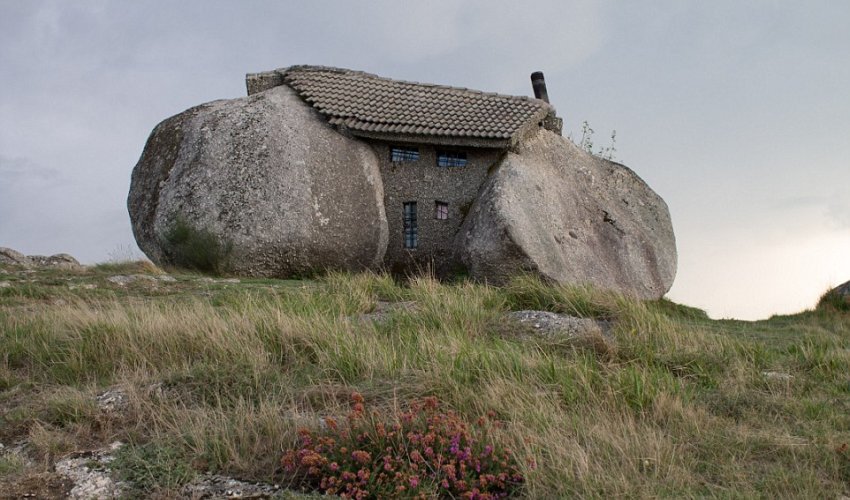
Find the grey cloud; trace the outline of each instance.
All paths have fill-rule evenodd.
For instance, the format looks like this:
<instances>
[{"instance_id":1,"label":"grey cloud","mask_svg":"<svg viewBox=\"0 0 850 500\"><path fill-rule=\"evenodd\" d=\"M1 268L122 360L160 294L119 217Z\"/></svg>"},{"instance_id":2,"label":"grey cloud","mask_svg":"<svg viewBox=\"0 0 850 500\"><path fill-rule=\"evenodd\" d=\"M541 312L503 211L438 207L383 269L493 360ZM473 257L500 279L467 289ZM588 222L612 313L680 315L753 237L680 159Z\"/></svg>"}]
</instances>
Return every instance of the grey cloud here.
<instances>
[{"instance_id":1,"label":"grey cloud","mask_svg":"<svg viewBox=\"0 0 850 500\"><path fill-rule=\"evenodd\" d=\"M838 228L846 229L850 229L850 195L846 191L841 193L836 193L829 201L827 205L827 214L830 218L832 222L836 224Z\"/></svg>"},{"instance_id":2,"label":"grey cloud","mask_svg":"<svg viewBox=\"0 0 850 500\"><path fill-rule=\"evenodd\" d=\"M24 158L10 158L0 155L0 196L7 198L10 193L3 191L9 189L16 183L25 182L29 180L44 181L61 181L62 174L59 170L51 168L40 166Z\"/></svg>"}]
</instances>

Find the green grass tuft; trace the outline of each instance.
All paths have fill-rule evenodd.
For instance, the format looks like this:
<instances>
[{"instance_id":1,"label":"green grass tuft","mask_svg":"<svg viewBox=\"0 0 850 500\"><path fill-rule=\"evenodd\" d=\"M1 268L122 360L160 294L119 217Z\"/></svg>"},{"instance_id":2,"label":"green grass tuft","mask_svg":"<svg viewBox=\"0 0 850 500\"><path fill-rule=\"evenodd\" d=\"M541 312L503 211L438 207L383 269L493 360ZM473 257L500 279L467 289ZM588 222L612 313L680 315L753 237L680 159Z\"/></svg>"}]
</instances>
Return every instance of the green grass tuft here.
<instances>
[{"instance_id":1,"label":"green grass tuft","mask_svg":"<svg viewBox=\"0 0 850 500\"><path fill-rule=\"evenodd\" d=\"M131 490L130 495L145 495L162 490L173 492L194 478L195 473L184 452L170 444L158 442L150 442L142 445L125 445L116 452L114 460L108 464L120 479L129 483Z\"/></svg>"}]
</instances>

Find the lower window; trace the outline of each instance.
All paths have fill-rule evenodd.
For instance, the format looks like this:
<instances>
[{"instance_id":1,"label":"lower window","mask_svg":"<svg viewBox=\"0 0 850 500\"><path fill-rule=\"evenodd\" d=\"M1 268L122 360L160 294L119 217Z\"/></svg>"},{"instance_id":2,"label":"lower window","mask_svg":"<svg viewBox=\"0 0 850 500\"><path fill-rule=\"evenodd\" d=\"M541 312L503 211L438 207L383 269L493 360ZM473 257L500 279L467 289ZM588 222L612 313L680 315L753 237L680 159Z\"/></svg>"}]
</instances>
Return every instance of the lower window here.
<instances>
[{"instance_id":1,"label":"lower window","mask_svg":"<svg viewBox=\"0 0 850 500\"><path fill-rule=\"evenodd\" d=\"M404 202L403 206L404 208L403 216L404 230L404 247L410 249L415 249L418 245L418 233L417 210L417 202Z\"/></svg>"},{"instance_id":2,"label":"lower window","mask_svg":"<svg viewBox=\"0 0 850 500\"><path fill-rule=\"evenodd\" d=\"M435 219L442 220L446 220L449 218L448 213L448 203L443 202L439 201L435 201Z\"/></svg>"}]
</instances>

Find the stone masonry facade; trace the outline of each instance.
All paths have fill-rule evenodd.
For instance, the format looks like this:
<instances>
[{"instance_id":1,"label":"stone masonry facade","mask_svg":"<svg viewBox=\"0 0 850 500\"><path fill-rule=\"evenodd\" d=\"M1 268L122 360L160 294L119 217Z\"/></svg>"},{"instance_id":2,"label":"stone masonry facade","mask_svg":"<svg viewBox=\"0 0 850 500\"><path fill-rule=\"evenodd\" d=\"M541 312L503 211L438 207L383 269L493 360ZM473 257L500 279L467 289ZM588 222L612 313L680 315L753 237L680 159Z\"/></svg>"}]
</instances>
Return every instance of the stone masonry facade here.
<instances>
[{"instance_id":1,"label":"stone masonry facade","mask_svg":"<svg viewBox=\"0 0 850 500\"><path fill-rule=\"evenodd\" d=\"M500 150L477 148L444 148L437 146L418 144L404 144L369 141L379 158L384 190L384 203L389 231L388 247L384 259L385 267L396 275L407 272L430 271L443 278L463 271L453 252L454 239L475 199L491 167L495 165L503 154ZM404 203L416 202L417 248L405 248ZM467 161L465 166L440 167L437 163L438 151L465 152ZM420 153L417 161L391 162L391 151L393 147L412 148ZM437 202L447 204L446 219L437 218Z\"/></svg>"}]
</instances>

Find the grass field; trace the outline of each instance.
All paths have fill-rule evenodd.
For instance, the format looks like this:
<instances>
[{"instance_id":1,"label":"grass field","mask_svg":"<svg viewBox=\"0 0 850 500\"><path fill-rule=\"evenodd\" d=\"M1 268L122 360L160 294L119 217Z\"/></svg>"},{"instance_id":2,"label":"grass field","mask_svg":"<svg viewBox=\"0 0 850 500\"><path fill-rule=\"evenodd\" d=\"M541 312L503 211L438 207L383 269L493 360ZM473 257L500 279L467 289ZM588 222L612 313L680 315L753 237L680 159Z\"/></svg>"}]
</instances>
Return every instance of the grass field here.
<instances>
[{"instance_id":1,"label":"grass field","mask_svg":"<svg viewBox=\"0 0 850 500\"><path fill-rule=\"evenodd\" d=\"M215 471L241 478L288 484L280 461L286 451L298 447L301 427L321 434L325 417L344 418L351 410L351 393L359 393L380 418L392 423L412 402L434 395L442 408L470 422L490 413L500 424L489 437L497 447L510 448L525 479L519 494L530 498L579 497L685 497L692 496L837 498L850 492L850 313L830 306L758 322L714 321L698 310L666 301L640 302L587 289L550 286L530 278L519 278L503 289L462 282L447 285L423 277L400 285L384 275L335 274L309 281L243 280L233 283L174 273L175 281L140 279L121 286L106 280L116 274L158 275L161 271L146 263L109 264L77 272L6 270L0 277L8 286L0 288L0 442L7 447L24 441L31 463L12 453L0 454L0 491L49 474L52 461L73 450L94 449L119 439L126 443L114 472L132 481L137 494L168 497L197 472ZM533 309L611 320L610 337L578 341L557 337L535 337L504 318L507 311ZM128 395L126 409L109 413L97 407L95 396L116 387ZM375 322L364 316L386 302L401 303Z\"/></svg>"}]
</instances>

